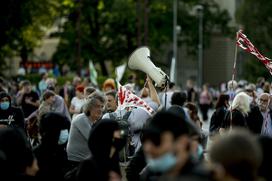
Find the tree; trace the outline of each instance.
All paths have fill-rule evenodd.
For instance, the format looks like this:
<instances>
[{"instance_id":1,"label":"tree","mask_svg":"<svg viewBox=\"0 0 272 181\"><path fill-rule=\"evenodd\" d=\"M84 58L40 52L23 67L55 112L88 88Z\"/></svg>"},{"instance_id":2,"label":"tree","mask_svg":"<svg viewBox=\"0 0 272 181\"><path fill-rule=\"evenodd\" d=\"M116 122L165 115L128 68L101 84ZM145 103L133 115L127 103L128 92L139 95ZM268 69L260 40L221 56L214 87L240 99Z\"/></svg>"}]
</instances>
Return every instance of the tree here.
<instances>
[{"instance_id":1,"label":"tree","mask_svg":"<svg viewBox=\"0 0 272 181\"><path fill-rule=\"evenodd\" d=\"M0 58L2 61L5 57L15 55L20 55L23 62L27 61L29 55L37 45L39 45L40 41L45 34L45 30L49 27L51 27L56 19L61 16L59 9L64 6L65 1L57 0L49 0L45 1L39 0L31 1L33 0L23 0L19 1L11 0L6 0L8 1L3 1L0 9L1 13L0 19L1 23L0 34Z\"/></svg>"},{"instance_id":2,"label":"tree","mask_svg":"<svg viewBox=\"0 0 272 181\"><path fill-rule=\"evenodd\" d=\"M121 61L127 59L129 54L138 46L137 42L137 27L141 29L143 35L144 17L144 9L148 14L148 21L144 21L148 24L148 38L147 45L152 49L152 54L159 58L163 52L162 45L166 45L172 42L173 12L173 6L172 1L166 0L155 1L149 0L96 0L90 1L82 0L78 0L68 16L68 20L64 26L64 31L61 35L61 40L53 60L62 63L68 63L75 68L81 68L78 65L86 64L90 58L91 59L101 64L103 76L108 74L105 67L105 61L111 60L113 64L117 64ZM195 0L186 1L184 0L179 5L179 12L182 18L179 23L182 27L182 36L181 40L188 45L189 49L192 53L196 48L198 39L197 32L197 16L190 13L192 7L199 2ZM205 17L207 17L204 22L205 40L208 40L211 33L215 31L223 33L229 32L227 26L230 17L226 11L220 11L218 5L212 1L203 1ZM142 12L138 11L137 6L139 2L146 3L146 8L140 8ZM141 20L140 25L137 20ZM80 60L77 59L80 55ZM138 38L144 38L142 36Z\"/></svg>"},{"instance_id":3,"label":"tree","mask_svg":"<svg viewBox=\"0 0 272 181\"><path fill-rule=\"evenodd\" d=\"M272 7L272 2L263 0L256 1L252 0L245 0L241 5L236 14L237 20L243 27L243 31L262 54L270 58L272 57L272 42L270 41L272 37L271 30L272 32L272 17L271 13ZM249 62L245 64L245 78L249 79L252 81L256 81L257 77L262 76L267 78L271 76L268 71L259 61L256 61L256 57L252 55L248 58L251 60L246 62ZM254 71L254 77L251 76Z\"/></svg>"}]
</instances>

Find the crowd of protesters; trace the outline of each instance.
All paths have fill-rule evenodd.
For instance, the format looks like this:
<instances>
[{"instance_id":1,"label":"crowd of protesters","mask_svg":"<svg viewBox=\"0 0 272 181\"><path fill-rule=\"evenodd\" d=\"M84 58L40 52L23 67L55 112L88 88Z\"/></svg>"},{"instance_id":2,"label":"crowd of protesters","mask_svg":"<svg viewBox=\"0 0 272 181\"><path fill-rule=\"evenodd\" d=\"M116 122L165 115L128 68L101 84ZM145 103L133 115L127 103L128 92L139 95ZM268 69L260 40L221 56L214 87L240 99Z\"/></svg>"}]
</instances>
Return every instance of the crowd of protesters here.
<instances>
[{"instance_id":1,"label":"crowd of protesters","mask_svg":"<svg viewBox=\"0 0 272 181\"><path fill-rule=\"evenodd\" d=\"M56 79L48 77L47 73L43 72L39 83L35 86L28 80L23 80L18 83L8 83L3 77L0 80L0 180L54 180L79 181L86 180L109 181L125 180L130 181L182 180L187 181L207 180L222 181L243 181L272 180L270 168L272 148L272 118L271 85L263 78L259 78L256 83L229 81L222 85L219 90L213 89L206 84L198 90L190 79L186 84L186 89L182 90L171 83L163 90L157 89L150 78L146 78L144 86L141 88L130 80L123 86L130 96L135 94L134 101L140 99L141 104L120 108L122 96L114 79L109 78L100 86L95 86L89 81L76 76L71 83L67 82L60 88ZM203 129L203 124L209 124L208 132Z\"/></svg>"}]
</instances>

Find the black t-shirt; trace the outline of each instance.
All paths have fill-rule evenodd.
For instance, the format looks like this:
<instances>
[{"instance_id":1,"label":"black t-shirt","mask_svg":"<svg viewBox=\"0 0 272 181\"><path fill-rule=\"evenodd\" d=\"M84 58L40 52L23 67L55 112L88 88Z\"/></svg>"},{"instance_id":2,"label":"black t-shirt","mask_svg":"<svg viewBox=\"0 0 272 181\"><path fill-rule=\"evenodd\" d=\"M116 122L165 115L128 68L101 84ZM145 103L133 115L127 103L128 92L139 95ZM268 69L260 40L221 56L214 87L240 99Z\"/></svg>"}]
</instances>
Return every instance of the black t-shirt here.
<instances>
[{"instance_id":1,"label":"black t-shirt","mask_svg":"<svg viewBox=\"0 0 272 181\"><path fill-rule=\"evenodd\" d=\"M1 110L0 108L0 124L8 125L10 127L18 127L24 129L24 115L21 109L19 108L14 107L10 107L10 108L6 110Z\"/></svg>"},{"instance_id":2,"label":"black t-shirt","mask_svg":"<svg viewBox=\"0 0 272 181\"><path fill-rule=\"evenodd\" d=\"M26 118L32 113L36 110L39 108L31 104L26 103L26 100L29 99L33 102L37 102L35 101L39 100L39 97L37 93L33 91L29 92L31 93L26 93L23 95L22 102L21 107L22 105L22 109L24 113L24 115Z\"/></svg>"},{"instance_id":3,"label":"black t-shirt","mask_svg":"<svg viewBox=\"0 0 272 181\"><path fill-rule=\"evenodd\" d=\"M235 110L232 110L232 120L231 117L230 111L227 112L225 117L222 123L222 128L230 128L231 124L232 124L232 126L238 127L242 127L247 128L247 124L245 116L239 111L237 109L233 109Z\"/></svg>"},{"instance_id":4,"label":"black t-shirt","mask_svg":"<svg viewBox=\"0 0 272 181\"><path fill-rule=\"evenodd\" d=\"M190 102L194 102L196 99L196 90L195 92L194 88L187 88L187 101ZM193 101L193 93L195 96Z\"/></svg>"}]
</instances>

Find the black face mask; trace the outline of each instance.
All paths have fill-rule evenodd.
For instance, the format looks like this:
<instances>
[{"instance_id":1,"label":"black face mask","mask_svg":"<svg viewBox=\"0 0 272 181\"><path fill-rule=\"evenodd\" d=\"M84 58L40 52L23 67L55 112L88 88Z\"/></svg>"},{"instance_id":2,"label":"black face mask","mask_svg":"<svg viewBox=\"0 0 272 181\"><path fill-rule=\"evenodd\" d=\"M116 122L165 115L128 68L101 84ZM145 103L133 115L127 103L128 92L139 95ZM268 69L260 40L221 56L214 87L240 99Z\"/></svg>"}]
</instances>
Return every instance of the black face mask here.
<instances>
[{"instance_id":1,"label":"black face mask","mask_svg":"<svg viewBox=\"0 0 272 181\"><path fill-rule=\"evenodd\" d=\"M114 146L116 150L119 151L126 145L126 141L128 141L124 138L114 138L113 144L112 142L113 148Z\"/></svg>"}]
</instances>

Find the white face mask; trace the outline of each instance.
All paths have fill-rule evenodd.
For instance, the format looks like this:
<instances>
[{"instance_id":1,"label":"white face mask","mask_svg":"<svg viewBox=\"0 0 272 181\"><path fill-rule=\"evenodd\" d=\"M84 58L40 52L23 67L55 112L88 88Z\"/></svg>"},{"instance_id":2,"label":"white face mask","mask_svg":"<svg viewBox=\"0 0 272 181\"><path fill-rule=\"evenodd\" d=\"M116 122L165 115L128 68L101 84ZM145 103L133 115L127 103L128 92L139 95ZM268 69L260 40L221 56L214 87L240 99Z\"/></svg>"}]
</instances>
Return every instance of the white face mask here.
<instances>
[{"instance_id":1,"label":"white face mask","mask_svg":"<svg viewBox=\"0 0 272 181\"><path fill-rule=\"evenodd\" d=\"M61 130L58 142L59 145L65 144L67 142L69 135L68 129L64 129L66 130Z\"/></svg>"}]
</instances>

